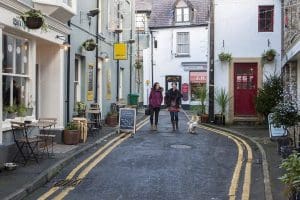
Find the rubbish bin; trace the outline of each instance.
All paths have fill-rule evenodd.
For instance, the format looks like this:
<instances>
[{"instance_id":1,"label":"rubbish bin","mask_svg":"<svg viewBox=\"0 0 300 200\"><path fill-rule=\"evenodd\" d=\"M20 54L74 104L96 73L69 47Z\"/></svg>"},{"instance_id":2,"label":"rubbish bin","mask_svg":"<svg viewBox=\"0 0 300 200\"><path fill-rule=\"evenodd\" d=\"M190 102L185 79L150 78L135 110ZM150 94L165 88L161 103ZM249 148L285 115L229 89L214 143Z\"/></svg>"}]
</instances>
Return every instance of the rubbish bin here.
<instances>
[{"instance_id":1,"label":"rubbish bin","mask_svg":"<svg viewBox=\"0 0 300 200\"><path fill-rule=\"evenodd\" d=\"M138 101L139 95L135 94L128 94L128 101L129 105L138 105Z\"/></svg>"}]
</instances>

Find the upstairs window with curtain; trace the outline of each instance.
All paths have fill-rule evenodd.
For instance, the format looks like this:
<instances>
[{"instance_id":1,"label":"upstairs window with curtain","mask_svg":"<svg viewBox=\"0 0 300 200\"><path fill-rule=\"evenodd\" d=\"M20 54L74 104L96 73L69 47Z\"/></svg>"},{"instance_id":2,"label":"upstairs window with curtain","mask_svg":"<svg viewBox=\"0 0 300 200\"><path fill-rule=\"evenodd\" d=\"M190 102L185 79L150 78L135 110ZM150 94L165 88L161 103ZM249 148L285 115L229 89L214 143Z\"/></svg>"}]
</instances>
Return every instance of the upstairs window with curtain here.
<instances>
[{"instance_id":1,"label":"upstairs window with curtain","mask_svg":"<svg viewBox=\"0 0 300 200\"><path fill-rule=\"evenodd\" d=\"M178 56L183 55L189 55L190 51L190 39L189 32L178 32L177 35L177 54Z\"/></svg>"},{"instance_id":2,"label":"upstairs window with curtain","mask_svg":"<svg viewBox=\"0 0 300 200\"><path fill-rule=\"evenodd\" d=\"M274 6L259 6L258 26L258 31L261 32L273 32L274 16Z\"/></svg>"}]
</instances>

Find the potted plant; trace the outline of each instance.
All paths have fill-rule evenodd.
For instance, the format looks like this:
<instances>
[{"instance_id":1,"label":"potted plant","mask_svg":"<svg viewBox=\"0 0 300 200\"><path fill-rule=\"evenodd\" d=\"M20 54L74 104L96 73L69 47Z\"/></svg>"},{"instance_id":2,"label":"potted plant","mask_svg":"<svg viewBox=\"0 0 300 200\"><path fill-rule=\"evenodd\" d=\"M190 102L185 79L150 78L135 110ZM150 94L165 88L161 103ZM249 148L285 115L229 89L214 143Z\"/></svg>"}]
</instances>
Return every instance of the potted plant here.
<instances>
[{"instance_id":1,"label":"potted plant","mask_svg":"<svg viewBox=\"0 0 300 200\"><path fill-rule=\"evenodd\" d=\"M135 68L138 70L142 68L142 64L140 62L136 62L135 64Z\"/></svg>"},{"instance_id":2,"label":"potted plant","mask_svg":"<svg viewBox=\"0 0 300 200\"><path fill-rule=\"evenodd\" d=\"M215 122L216 124L220 124L225 125L225 115L227 106L231 98L230 98L228 94L225 90L225 88L221 88L218 92L215 98L216 102L220 108L221 109L221 113L215 115Z\"/></svg>"},{"instance_id":3,"label":"potted plant","mask_svg":"<svg viewBox=\"0 0 300 200\"><path fill-rule=\"evenodd\" d=\"M25 105L23 104L21 104L17 106L17 113L18 117L25 117L27 112L27 109Z\"/></svg>"},{"instance_id":4,"label":"potted plant","mask_svg":"<svg viewBox=\"0 0 300 200\"><path fill-rule=\"evenodd\" d=\"M79 117L85 117L86 111L86 104L83 102L76 102L75 107L75 109Z\"/></svg>"},{"instance_id":5,"label":"potted plant","mask_svg":"<svg viewBox=\"0 0 300 200\"><path fill-rule=\"evenodd\" d=\"M96 47L97 46L96 42L92 39L89 39L85 41L82 45L83 48L87 51L93 51Z\"/></svg>"},{"instance_id":6,"label":"potted plant","mask_svg":"<svg viewBox=\"0 0 300 200\"><path fill-rule=\"evenodd\" d=\"M277 52L275 51L277 50L271 49L269 50L268 50L264 53L263 53L262 57L264 61L271 62L273 61L275 57Z\"/></svg>"},{"instance_id":7,"label":"potted plant","mask_svg":"<svg viewBox=\"0 0 300 200\"><path fill-rule=\"evenodd\" d=\"M106 120L105 120L107 125L111 127L114 127L118 125L118 113L116 112L109 112L107 115Z\"/></svg>"},{"instance_id":8,"label":"potted plant","mask_svg":"<svg viewBox=\"0 0 300 200\"><path fill-rule=\"evenodd\" d=\"M69 122L71 123L68 123L64 130L63 137L64 144L71 145L75 145L79 143L80 135L80 134L77 124L73 122Z\"/></svg>"},{"instance_id":9,"label":"potted plant","mask_svg":"<svg viewBox=\"0 0 300 200\"><path fill-rule=\"evenodd\" d=\"M24 13L20 16L27 28L32 29L37 29L41 28L42 30L47 31L47 24L45 22L45 17L41 12L40 10L39 10L32 9Z\"/></svg>"},{"instance_id":10,"label":"potted plant","mask_svg":"<svg viewBox=\"0 0 300 200\"><path fill-rule=\"evenodd\" d=\"M32 116L33 112L33 107L32 96L31 94L27 105L27 111L26 116Z\"/></svg>"},{"instance_id":11,"label":"potted plant","mask_svg":"<svg viewBox=\"0 0 300 200\"><path fill-rule=\"evenodd\" d=\"M280 180L287 185L287 189L286 193L287 195L287 199L294 200L298 200L300 197L300 154L295 152L288 157L289 158L284 159L280 167L281 168L285 169L285 173L284 175L280 177Z\"/></svg>"},{"instance_id":12,"label":"potted plant","mask_svg":"<svg viewBox=\"0 0 300 200\"><path fill-rule=\"evenodd\" d=\"M220 61L222 62L226 62L230 63L232 59L232 55L229 53L222 52L222 54L221 52L218 56Z\"/></svg>"},{"instance_id":13,"label":"potted plant","mask_svg":"<svg viewBox=\"0 0 300 200\"><path fill-rule=\"evenodd\" d=\"M208 122L208 115L206 113L206 107L205 103L207 96L207 90L205 86L201 86L198 91L198 94L197 95L200 102L200 111L199 115L201 120L201 122L206 123Z\"/></svg>"},{"instance_id":14,"label":"potted plant","mask_svg":"<svg viewBox=\"0 0 300 200\"><path fill-rule=\"evenodd\" d=\"M15 105L11 106L6 106L4 109L4 110L7 114L7 119L12 119L16 118L17 114L17 109Z\"/></svg>"}]
</instances>

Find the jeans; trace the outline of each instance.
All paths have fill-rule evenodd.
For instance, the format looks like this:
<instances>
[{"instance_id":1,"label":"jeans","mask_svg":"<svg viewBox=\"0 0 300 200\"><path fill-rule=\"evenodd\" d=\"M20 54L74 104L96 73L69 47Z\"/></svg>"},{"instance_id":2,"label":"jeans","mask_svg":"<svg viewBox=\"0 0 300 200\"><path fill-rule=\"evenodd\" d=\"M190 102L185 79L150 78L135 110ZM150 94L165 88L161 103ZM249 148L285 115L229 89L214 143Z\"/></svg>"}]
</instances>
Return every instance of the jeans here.
<instances>
[{"instance_id":1,"label":"jeans","mask_svg":"<svg viewBox=\"0 0 300 200\"><path fill-rule=\"evenodd\" d=\"M159 124L158 123L158 119L160 108L159 107L157 108L153 108L151 109L150 120L150 124L153 125L153 119L155 115L155 125Z\"/></svg>"},{"instance_id":2,"label":"jeans","mask_svg":"<svg viewBox=\"0 0 300 200\"><path fill-rule=\"evenodd\" d=\"M178 112L170 112L171 120L171 122L175 121L178 122Z\"/></svg>"}]
</instances>

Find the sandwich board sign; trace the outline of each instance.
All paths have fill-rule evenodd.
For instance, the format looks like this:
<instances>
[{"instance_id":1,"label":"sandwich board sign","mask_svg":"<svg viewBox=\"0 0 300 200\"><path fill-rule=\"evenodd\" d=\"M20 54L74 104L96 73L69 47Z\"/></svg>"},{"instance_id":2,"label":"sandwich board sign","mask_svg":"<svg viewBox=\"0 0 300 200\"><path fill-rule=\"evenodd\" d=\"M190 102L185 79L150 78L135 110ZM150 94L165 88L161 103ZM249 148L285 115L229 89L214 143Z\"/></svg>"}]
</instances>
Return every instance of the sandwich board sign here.
<instances>
[{"instance_id":1,"label":"sandwich board sign","mask_svg":"<svg viewBox=\"0 0 300 200\"><path fill-rule=\"evenodd\" d=\"M273 113L270 113L268 116L269 133L269 135L270 138L282 137L287 135L287 131L285 130L283 126L276 127L274 123L273 124L272 119Z\"/></svg>"},{"instance_id":2,"label":"sandwich board sign","mask_svg":"<svg viewBox=\"0 0 300 200\"><path fill-rule=\"evenodd\" d=\"M135 134L136 130L136 109L134 108L120 108L119 113L119 132L128 132L134 134Z\"/></svg>"}]
</instances>

